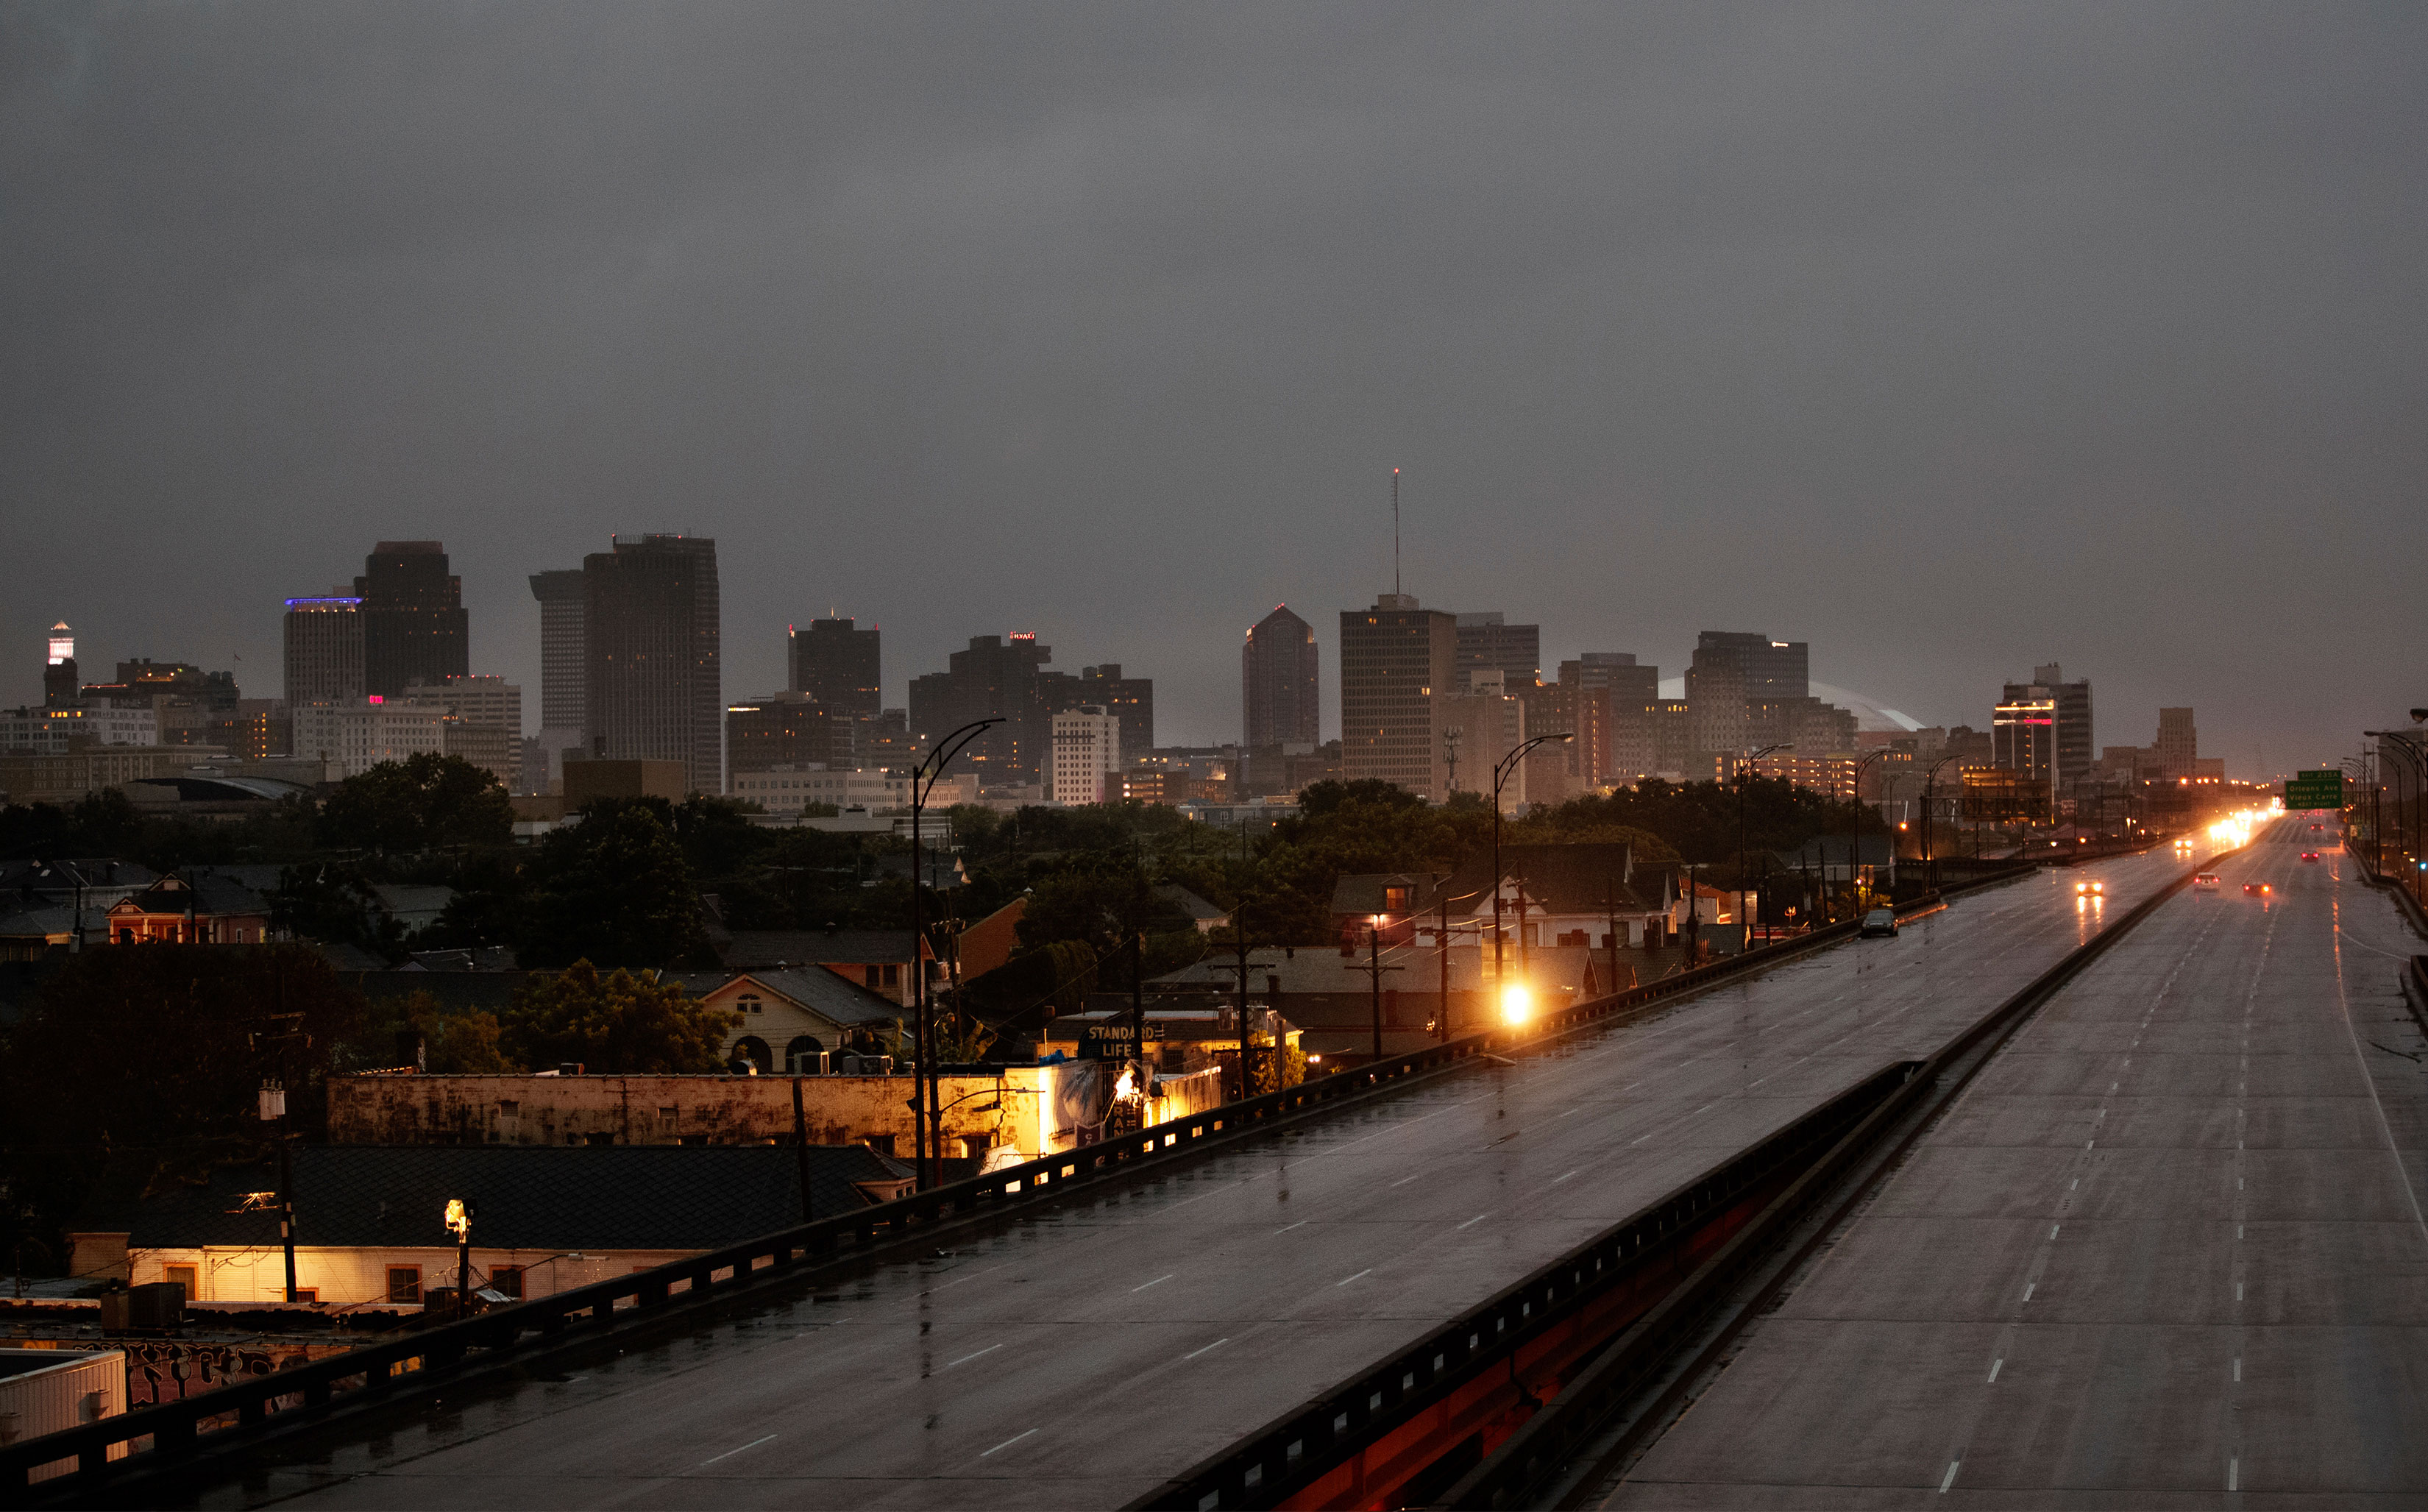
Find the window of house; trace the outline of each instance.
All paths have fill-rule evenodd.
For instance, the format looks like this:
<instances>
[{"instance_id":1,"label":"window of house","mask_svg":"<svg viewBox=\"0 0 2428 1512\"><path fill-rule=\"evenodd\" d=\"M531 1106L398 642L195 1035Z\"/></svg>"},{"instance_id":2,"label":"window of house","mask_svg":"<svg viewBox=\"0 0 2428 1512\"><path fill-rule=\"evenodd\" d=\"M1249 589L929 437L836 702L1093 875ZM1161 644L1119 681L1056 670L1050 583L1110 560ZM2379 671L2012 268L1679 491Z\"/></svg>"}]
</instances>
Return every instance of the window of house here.
<instances>
[{"instance_id":1,"label":"window of house","mask_svg":"<svg viewBox=\"0 0 2428 1512\"><path fill-rule=\"evenodd\" d=\"M171 1265L163 1268L162 1280L167 1283L182 1285L187 1301L198 1300L198 1267L190 1265Z\"/></svg>"},{"instance_id":2,"label":"window of house","mask_svg":"<svg viewBox=\"0 0 2428 1512\"><path fill-rule=\"evenodd\" d=\"M880 967L875 964L870 964L864 967L864 984L868 987L874 989L881 986L882 977Z\"/></svg>"},{"instance_id":3,"label":"window of house","mask_svg":"<svg viewBox=\"0 0 2428 1512\"><path fill-rule=\"evenodd\" d=\"M386 1271L386 1299L389 1304L405 1305L418 1305L421 1300L421 1271L418 1265L388 1266Z\"/></svg>"},{"instance_id":4,"label":"window of house","mask_svg":"<svg viewBox=\"0 0 2428 1512\"><path fill-rule=\"evenodd\" d=\"M746 994L739 999L739 1011L748 1013L758 1013L763 1011L762 1000L754 994Z\"/></svg>"},{"instance_id":5,"label":"window of house","mask_svg":"<svg viewBox=\"0 0 2428 1512\"><path fill-rule=\"evenodd\" d=\"M1404 912L1408 906L1410 889L1405 886L1386 886L1385 890L1385 912Z\"/></svg>"},{"instance_id":6,"label":"window of house","mask_svg":"<svg viewBox=\"0 0 2428 1512\"><path fill-rule=\"evenodd\" d=\"M519 1300L525 1296L524 1284L524 1267L517 1265L497 1266L491 1270L488 1284L490 1288L508 1297Z\"/></svg>"},{"instance_id":7,"label":"window of house","mask_svg":"<svg viewBox=\"0 0 2428 1512\"><path fill-rule=\"evenodd\" d=\"M888 964L883 967L883 976L884 985L888 987L898 987L900 983L900 968L898 964Z\"/></svg>"},{"instance_id":8,"label":"window of house","mask_svg":"<svg viewBox=\"0 0 2428 1512\"><path fill-rule=\"evenodd\" d=\"M960 1137L963 1157L972 1159L982 1158L991 1146L991 1136L986 1134L973 1134Z\"/></svg>"}]
</instances>

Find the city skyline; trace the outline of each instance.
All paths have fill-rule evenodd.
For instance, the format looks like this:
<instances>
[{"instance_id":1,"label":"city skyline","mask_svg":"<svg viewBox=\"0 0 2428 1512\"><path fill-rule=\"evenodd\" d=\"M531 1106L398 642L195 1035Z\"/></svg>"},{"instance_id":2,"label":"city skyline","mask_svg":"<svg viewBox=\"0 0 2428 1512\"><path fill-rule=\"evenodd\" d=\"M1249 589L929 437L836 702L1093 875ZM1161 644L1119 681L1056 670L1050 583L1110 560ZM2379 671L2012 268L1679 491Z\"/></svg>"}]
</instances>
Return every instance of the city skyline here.
<instances>
[{"instance_id":1,"label":"city skyline","mask_svg":"<svg viewBox=\"0 0 2428 1512\"><path fill-rule=\"evenodd\" d=\"M1403 471L1403 583L1426 602L1541 624L1543 666L1604 649L1682 668L1696 629L1751 624L1815 648L1814 677L1938 722L1981 722L2001 681L2049 661L2090 674L2121 729L2189 704L2239 774L2306 767L2419 700L2392 658L2348 653L2322 606L2387 598L2423 546L2422 323L2412 149L2428 20L2415 11L1981 11L1921 25L1896 10L1491 15L1452 11L975 16L946 61L910 19L734 7L664 28L602 2L566 57L551 12L17 6L1 24L15 130L0 136L9 405L0 407L0 489L21 553L50 567L0 627L18 645L66 618L102 657L184 657L266 688L280 653L272 604L340 583L377 539L445 539L472 617L470 667L542 687L531 573L566 566L616 532L691 532L723 540L729 698L782 686L782 628L814 604L887 628L887 703L974 634L1034 632L1075 666L1113 658L1157 681L1167 742L1232 733L1239 616L1288 601L1320 626L1393 584L1390 469ZM425 59L444 107L395 88L381 60L403 46ZM0 704L39 698L34 674L5 659ZM246 189L195 199L238 162Z\"/></svg>"}]
</instances>

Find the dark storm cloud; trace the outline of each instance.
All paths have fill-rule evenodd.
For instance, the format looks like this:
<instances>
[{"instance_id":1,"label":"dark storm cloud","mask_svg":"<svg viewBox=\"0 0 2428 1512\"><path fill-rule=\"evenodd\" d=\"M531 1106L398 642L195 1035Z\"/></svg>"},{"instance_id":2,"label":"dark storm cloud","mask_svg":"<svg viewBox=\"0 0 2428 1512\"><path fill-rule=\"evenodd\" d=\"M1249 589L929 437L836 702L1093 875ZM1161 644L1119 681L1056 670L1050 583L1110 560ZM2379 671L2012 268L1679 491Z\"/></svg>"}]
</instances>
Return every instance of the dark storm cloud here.
<instances>
[{"instance_id":1,"label":"dark storm cloud","mask_svg":"<svg viewBox=\"0 0 2428 1512\"><path fill-rule=\"evenodd\" d=\"M375 538L443 536L467 582L477 668L517 675L536 715L536 618L521 579L643 528L714 534L724 561L730 694L778 682L783 623L836 608L885 624L890 699L971 633L1037 629L1067 666L1114 659L1160 682L1167 739L1234 736L1238 635L1285 599L1319 626L1388 584L1387 469L1406 468L1407 587L1430 602L1541 620L1548 656L1628 649L1674 669L1702 627L1811 639L1816 675L1933 720L1982 722L1999 681L2054 658L2097 684L2103 742L2147 741L2158 703L2191 702L2237 772L2310 763L2387 711L2425 701L2414 620L2421 547L2423 14L2413 8L808 8L24 5L0 11L0 486L15 548L0 699L33 698L37 634L65 616L94 663L138 654L239 664L249 689L275 690L278 599L350 578Z\"/></svg>"}]
</instances>

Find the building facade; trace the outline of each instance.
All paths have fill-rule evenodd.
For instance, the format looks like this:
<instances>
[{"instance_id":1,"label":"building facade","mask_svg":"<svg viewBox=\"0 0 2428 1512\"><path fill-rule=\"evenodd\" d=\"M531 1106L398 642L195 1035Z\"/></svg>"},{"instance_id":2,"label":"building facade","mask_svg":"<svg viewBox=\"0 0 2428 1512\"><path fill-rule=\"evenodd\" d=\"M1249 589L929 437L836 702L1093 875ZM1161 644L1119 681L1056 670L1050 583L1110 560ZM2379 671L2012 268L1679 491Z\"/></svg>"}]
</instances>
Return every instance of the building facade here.
<instances>
[{"instance_id":1,"label":"building facade","mask_svg":"<svg viewBox=\"0 0 2428 1512\"><path fill-rule=\"evenodd\" d=\"M415 754L442 754L445 750L444 714L436 708L366 698L346 704L316 703L290 710L296 754L325 763L329 778L339 781L363 774L383 762L399 761Z\"/></svg>"},{"instance_id":2,"label":"building facade","mask_svg":"<svg viewBox=\"0 0 2428 1512\"><path fill-rule=\"evenodd\" d=\"M326 596L287 599L284 622L284 682L286 700L291 707L319 702L342 703L365 697L365 630L359 596L334 593Z\"/></svg>"},{"instance_id":3,"label":"building facade","mask_svg":"<svg viewBox=\"0 0 2428 1512\"><path fill-rule=\"evenodd\" d=\"M652 534L614 539L611 551L584 557L585 734L590 755L615 760L671 760L683 764L687 791L716 794L722 785L721 612L714 541L707 537Z\"/></svg>"},{"instance_id":4,"label":"building facade","mask_svg":"<svg viewBox=\"0 0 2428 1512\"><path fill-rule=\"evenodd\" d=\"M1003 721L965 746L956 764L978 776L986 788L1039 785L1050 732L1048 708L1039 680L1053 652L1031 633L1013 633L1005 636L973 636L965 649L949 653L947 670L913 679L910 689L909 728L912 743L923 748L974 721L992 718Z\"/></svg>"},{"instance_id":5,"label":"building facade","mask_svg":"<svg viewBox=\"0 0 2428 1512\"><path fill-rule=\"evenodd\" d=\"M443 544L436 541L380 541L366 560L365 573L355 580L355 594L360 598L364 640L364 693L386 698L398 698L414 680L435 682L468 673L468 629L459 578L451 575Z\"/></svg>"},{"instance_id":6,"label":"building facade","mask_svg":"<svg viewBox=\"0 0 2428 1512\"><path fill-rule=\"evenodd\" d=\"M858 628L853 617L812 619L806 631L787 627L787 686L794 690L847 717L875 719L881 711L881 664L878 627Z\"/></svg>"},{"instance_id":7,"label":"building facade","mask_svg":"<svg viewBox=\"0 0 2428 1512\"><path fill-rule=\"evenodd\" d=\"M1511 691L1534 684L1540 678L1540 626L1507 624L1501 611L1458 614L1456 617L1457 667L1456 686L1470 686L1473 673L1496 670L1502 675L1504 687Z\"/></svg>"},{"instance_id":8,"label":"building facade","mask_svg":"<svg viewBox=\"0 0 2428 1512\"><path fill-rule=\"evenodd\" d=\"M543 748L554 738L562 747L584 745L586 682L585 646L586 576L582 569L552 569L530 575L529 583L541 611L541 725Z\"/></svg>"},{"instance_id":9,"label":"building facade","mask_svg":"<svg viewBox=\"0 0 2428 1512\"><path fill-rule=\"evenodd\" d=\"M1242 649L1243 740L1248 748L1321 743L1320 656L1312 626L1282 604L1249 630Z\"/></svg>"},{"instance_id":10,"label":"building facade","mask_svg":"<svg viewBox=\"0 0 2428 1512\"><path fill-rule=\"evenodd\" d=\"M1099 706L1089 705L1058 712L1052 715L1045 796L1052 801L1068 805L1091 804L1120 800L1124 794L1121 785L1123 728L1119 717Z\"/></svg>"},{"instance_id":11,"label":"building facade","mask_svg":"<svg viewBox=\"0 0 2428 1512\"><path fill-rule=\"evenodd\" d=\"M152 747L159 744L157 715L151 708L128 708L102 702L0 711L0 753L52 755L92 747Z\"/></svg>"},{"instance_id":12,"label":"building facade","mask_svg":"<svg viewBox=\"0 0 2428 1512\"><path fill-rule=\"evenodd\" d=\"M1368 610L1340 613L1342 774L1347 781L1376 778L1433 801L1439 801L1442 766L1433 708L1435 697L1457 688L1457 618L1450 613L1422 609L1415 596L1386 593Z\"/></svg>"},{"instance_id":13,"label":"building facade","mask_svg":"<svg viewBox=\"0 0 2428 1512\"><path fill-rule=\"evenodd\" d=\"M45 705L56 707L77 701L79 690L79 674L74 653L74 642L72 630L66 622L60 620L52 627L48 636L43 678Z\"/></svg>"},{"instance_id":14,"label":"building facade","mask_svg":"<svg viewBox=\"0 0 2428 1512\"><path fill-rule=\"evenodd\" d=\"M746 773L809 766L849 768L857 763L857 733L861 722L803 692L788 692L729 706L726 712L726 746L730 783Z\"/></svg>"}]
</instances>

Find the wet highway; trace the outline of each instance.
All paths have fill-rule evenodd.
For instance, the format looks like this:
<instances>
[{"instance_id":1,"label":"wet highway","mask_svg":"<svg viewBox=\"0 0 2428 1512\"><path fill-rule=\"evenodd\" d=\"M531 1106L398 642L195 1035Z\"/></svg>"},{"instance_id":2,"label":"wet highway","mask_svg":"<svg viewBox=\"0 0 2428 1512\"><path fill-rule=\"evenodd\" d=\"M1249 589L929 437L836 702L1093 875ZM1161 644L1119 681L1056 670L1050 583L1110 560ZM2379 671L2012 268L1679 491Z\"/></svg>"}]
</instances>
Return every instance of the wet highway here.
<instances>
[{"instance_id":1,"label":"wet highway","mask_svg":"<svg viewBox=\"0 0 2428 1512\"><path fill-rule=\"evenodd\" d=\"M947 1256L894 1267L562 1379L494 1387L395 1420L314 1462L276 1464L205 1499L216 1507L294 1498L310 1506L1116 1506L1492 1292L1893 1060L1927 1054L2183 865L2162 854L2083 867L2108 883L2105 902L2077 901L2072 874L2052 871L1965 899L1888 939L1837 945L1632 1025L1576 1038L1509 1067L1481 1069L1144 1182L1045 1210Z\"/></svg>"},{"instance_id":2,"label":"wet highway","mask_svg":"<svg viewBox=\"0 0 2428 1512\"><path fill-rule=\"evenodd\" d=\"M2331 841L2294 816L2222 866L2222 890L2180 893L2052 1000L1992 1062L1776 1311L1751 1327L1708 1390L1597 1504L1613 1507L1993 1507L2422 1506L2428 1495L2428 1046L2400 995L2397 959L2423 948L2388 898L2359 881ZM2266 899L2240 891L2247 879L2273 887Z\"/></svg>"}]
</instances>

